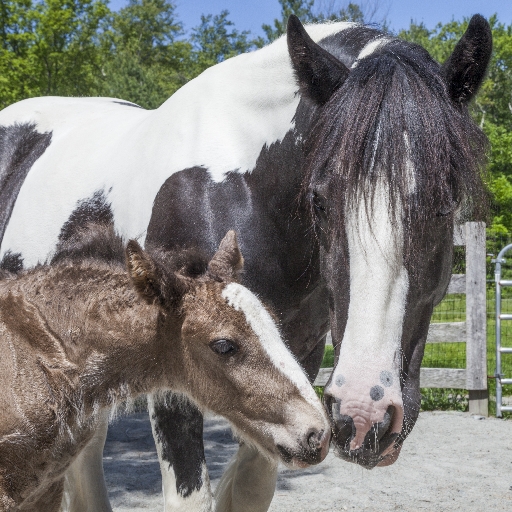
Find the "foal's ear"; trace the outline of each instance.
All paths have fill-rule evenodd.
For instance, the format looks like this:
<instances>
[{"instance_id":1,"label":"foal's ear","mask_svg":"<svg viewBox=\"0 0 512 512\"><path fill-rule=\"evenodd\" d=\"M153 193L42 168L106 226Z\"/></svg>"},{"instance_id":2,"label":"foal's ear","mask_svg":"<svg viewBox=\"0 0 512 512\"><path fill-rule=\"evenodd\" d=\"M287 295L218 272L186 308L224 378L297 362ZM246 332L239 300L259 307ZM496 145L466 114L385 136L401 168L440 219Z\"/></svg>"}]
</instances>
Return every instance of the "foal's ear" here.
<instances>
[{"instance_id":1,"label":"foal's ear","mask_svg":"<svg viewBox=\"0 0 512 512\"><path fill-rule=\"evenodd\" d=\"M126 261L129 275L135 289L140 296L147 302L151 304L157 301L162 301L162 292L154 263L135 240L130 240L127 245L126 250Z\"/></svg>"},{"instance_id":2,"label":"foal's ear","mask_svg":"<svg viewBox=\"0 0 512 512\"><path fill-rule=\"evenodd\" d=\"M467 104L474 96L478 90L484 78L490 59L492 51L492 33L489 23L480 15L474 15L469 22L468 28L456 46L452 54L442 66L442 72L445 78L450 95L456 103Z\"/></svg>"},{"instance_id":3,"label":"foal's ear","mask_svg":"<svg viewBox=\"0 0 512 512\"><path fill-rule=\"evenodd\" d=\"M186 279L173 272L165 272L165 269L161 269L155 262L140 246L135 240L130 240L127 245L126 252L126 258L129 275L135 289L140 297L150 304L158 303L165 307L172 307L179 302L188 289Z\"/></svg>"},{"instance_id":4,"label":"foal's ear","mask_svg":"<svg viewBox=\"0 0 512 512\"><path fill-rule=\"evenodd\" d=\"M208 272L220 278L227 278L233 280L238 280L239 274L243 267L244 260L242 255L238 246L236 232L233 230L229 230L221 242L217 251L208 265Z\"/></svg>"},{"instance_id":5,"label":"foal's ear","mask_svg":"<svg viewBox=\"0 0 512 512\"><path fill-rule=\"evenodd\" d=\"M309 98L319 105L323 105L344 82L349 74L349 69L335 57L313 41L307 33L297 16L291 15L288 20L287 33L288 48L294 70L299 86L300 93Z\"/></svg>"}]
</instances>

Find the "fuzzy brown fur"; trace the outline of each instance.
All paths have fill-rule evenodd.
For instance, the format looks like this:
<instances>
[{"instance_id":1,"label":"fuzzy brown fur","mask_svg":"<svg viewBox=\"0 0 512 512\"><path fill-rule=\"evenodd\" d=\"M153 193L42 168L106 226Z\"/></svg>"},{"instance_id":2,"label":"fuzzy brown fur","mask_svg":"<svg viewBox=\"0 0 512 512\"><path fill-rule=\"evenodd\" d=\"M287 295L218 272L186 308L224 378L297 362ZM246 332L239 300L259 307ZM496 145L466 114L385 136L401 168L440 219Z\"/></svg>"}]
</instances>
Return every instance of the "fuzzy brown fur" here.
<instances>
[{"instance_id":1,"label":"fuzzy brown fur","mask_svg":"<svg viewBox=\"0 0 512 512\"><path fill-rule=\"evenodd\" d=\"M287 423L283 402L292 403L297 410L308 407L293 384L272 365L242 313L229 306L220 293L242 267L234 233L209 263L216 270L215 277L198 271L207 268L198 257L159 253L150 256L131 240L126 251L128 272L113 255L117 249L110 247L105 259L79 258L67 245L65 257L57 256L51 264L0 280L0 348L2 355L0 370L0 479L0 511L29 510L51 512L59 509L62 497L64 473L76 456L92 438L100 420L100 411L129 396L161 389L172 389L189 394L200 405L226 416L254 442L276 452L261 426L266 423ZM240 347L239 353L232 357L221 356L210 349L210 344L219 338L236 340ZM90 247L98 242L85 233L84 238L70 243ZM116 240L109 227L99 234L101 240ZM225 266L227 277L219 270Z\"/></svg>"}]
</instances>

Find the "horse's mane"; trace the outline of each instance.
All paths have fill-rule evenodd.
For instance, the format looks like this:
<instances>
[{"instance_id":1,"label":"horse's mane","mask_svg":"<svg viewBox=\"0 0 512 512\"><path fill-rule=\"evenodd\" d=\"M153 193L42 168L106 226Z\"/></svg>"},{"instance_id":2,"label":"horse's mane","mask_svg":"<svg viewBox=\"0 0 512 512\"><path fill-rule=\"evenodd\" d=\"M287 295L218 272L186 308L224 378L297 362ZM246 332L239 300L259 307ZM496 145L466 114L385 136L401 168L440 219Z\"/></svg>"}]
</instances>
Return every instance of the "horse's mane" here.
<instances>
[{"instance_id":1,"label":"horse's mane","mask_svg":"<svg viewBox=\"0 0 512 512\"><path fill-rule=\"evenodd\" d=\"M363 200L367 206L372 204L377 182L384 183L389 191L392 214L400 204L406 228L414 232L415 225L437 215L452 214L458 205L474 207L485 203L481 173L486 160L487 140L483 133L472 120L466 107L455 104L449 95L440 67L422 47L399 40L392 40L353 67L346 81L319 111L306 145L306 165L303 191L307 194L312 183L330 174L338 177L330 183L335 189L335 197L347 205L353 205ZM345 208L339 208L340 215L344 216ZM396 215L390 215L391 221L396 220ZM332 221L332 226L343 225Z\"/></svg>"}]
</instances>

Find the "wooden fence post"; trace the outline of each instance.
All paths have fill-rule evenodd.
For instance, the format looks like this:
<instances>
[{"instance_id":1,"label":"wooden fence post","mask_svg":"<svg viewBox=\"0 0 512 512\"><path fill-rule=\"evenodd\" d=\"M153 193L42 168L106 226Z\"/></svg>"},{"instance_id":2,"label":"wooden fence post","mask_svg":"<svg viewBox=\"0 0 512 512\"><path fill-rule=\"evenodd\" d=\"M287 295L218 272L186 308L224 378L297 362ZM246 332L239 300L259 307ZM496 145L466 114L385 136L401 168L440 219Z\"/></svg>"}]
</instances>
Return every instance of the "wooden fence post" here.
<instances>
[{"instance_id":1,"label":"wooden fence post","mask_svg":"<svg viewBox=\"0 0 512 512\"><path fill-rule=\"evenodd\" d=\"M487 346L486 325L486 272L485 249L486 237L485 224L481 222L469 222L465 224L466 230L466 321L467 334L466 355L466 387L469 392L469 413L487 416L488 412L487 365L486 350Z\"/></svg>"}]
</instances>

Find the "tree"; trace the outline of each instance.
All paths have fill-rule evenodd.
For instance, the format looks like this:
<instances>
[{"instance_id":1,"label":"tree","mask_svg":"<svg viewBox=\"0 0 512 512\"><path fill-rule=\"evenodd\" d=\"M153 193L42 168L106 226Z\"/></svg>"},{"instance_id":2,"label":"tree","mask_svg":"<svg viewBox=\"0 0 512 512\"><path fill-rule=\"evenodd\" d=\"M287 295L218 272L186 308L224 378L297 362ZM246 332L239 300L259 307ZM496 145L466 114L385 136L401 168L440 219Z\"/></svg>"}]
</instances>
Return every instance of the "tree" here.
<instances>
[{"instance_id":1,"label":"tree","mask_svg":"<svg viewBox=\"0 0 512 512\"><path fill-rule=\"evenodd\" d=\"M205 69L229 58L252 49L255 45L254 41L249 39L250 31L244 31L240 32L233 28L235 24L228 19L229 12L225 9L218 15L201 15L201 24L193 29L190 39L194 49L194 57L197 67L196 72L201 72Z\"/></svg>"},{"instance_id":2,"label":"tree","mask_svg":"<svg viewBox=\"0 0 512 512\"><path fill-rule=\"evenodd\" d=\"M2 26L0 30L1 43L0 62L0 106L4 107L13 102L29 96L42 95L86 95L93 89L101 60L97 36L98 27L109 13L105 0L41 0L34 3L30 0L0 0L0 14Z\"/></svg>"},{"instance_id":3,"label":"tree","mask_svg":"<svg viewBox=\"0 0 512 512\"><path fill-rule=\"evenodd\" d=\"M166 0L130 0L129 5L116 13L112 14L101 38L104 57L103 72L99 79L99 87L102 95L126 99L147 108L156 108L191 77L192 59L192 45L188 41L180 39L183 34L183 29L175 14L175 5Z\"/></svg>"},{"instance_id":4,"label":"tree","mask_svg":"<svg viewBox=\"0 0 512 512\"><path fill-rule=\"evenodd\" d=\"M285 33L288 19L291 14L295 14L304 23L314 21L314 17L313 10L314 0L279 0L281 7L281 19L274 19L273 25L263 24L262 28L266 35L266 39L259 38L258 42L258 46L262 46L273 41Z\"/></svg>"},{"instance_id":5,"label":"tree","mask_svg":"<svg viewBox=\"0 0 512 512\"><path fill-rule=\"evenodd\" d=\"M302 23L316 23L324 21L348 21L360 23L375 23L380 24L386 31L387 27L385 15L378 19L378 14L384 0L369 0L356 3L342 1L343 8L338 0L295 0L279 0L281 7L281 19L274 19L273 25L263 24L262 28L267 38L260 38L255 42L260 47L273 41L285 33L288 19L291 14L295 14L300 19Z\"/></svg>"}]
</instances>

